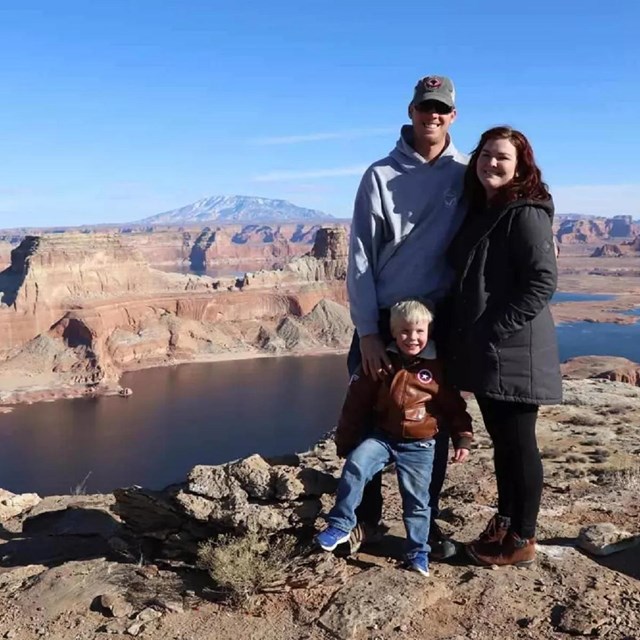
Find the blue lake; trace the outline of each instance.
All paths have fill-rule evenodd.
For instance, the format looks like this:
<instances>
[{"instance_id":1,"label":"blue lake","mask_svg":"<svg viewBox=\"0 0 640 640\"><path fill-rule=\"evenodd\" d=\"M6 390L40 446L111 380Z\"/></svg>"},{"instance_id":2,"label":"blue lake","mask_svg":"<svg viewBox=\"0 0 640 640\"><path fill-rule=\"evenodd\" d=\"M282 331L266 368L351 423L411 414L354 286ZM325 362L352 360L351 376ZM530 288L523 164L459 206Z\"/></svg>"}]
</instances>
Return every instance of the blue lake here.
<instances>
[{"instance_id":1,"label":"blue lake","mask_svg":"<svg viewBox=\"0 0 640 640\"><path fill-rule=\"evenodd\" d=\"M573 302L596 301L608 301L613 300L617 297L613 295L603 294L577 293L557 291L553 296L552 303Z\"/></svg>"}]
</instances>

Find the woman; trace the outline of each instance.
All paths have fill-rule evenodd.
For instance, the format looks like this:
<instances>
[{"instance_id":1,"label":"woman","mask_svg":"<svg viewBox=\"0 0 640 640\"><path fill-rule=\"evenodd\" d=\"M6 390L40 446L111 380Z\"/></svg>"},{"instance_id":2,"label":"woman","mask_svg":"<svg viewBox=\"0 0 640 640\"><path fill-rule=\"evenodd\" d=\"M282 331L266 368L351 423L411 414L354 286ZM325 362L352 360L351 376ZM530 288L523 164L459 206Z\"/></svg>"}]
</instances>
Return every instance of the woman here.
<instances>
[{"instance_id":1,"label":"woman","mask_svg":"<svg viewBox=\"0 0 640 640\"><path fill-rule=\"evenodd\" d=\"M467 546L468 555L480 565L530 564L535 559L535 533L543 483L543 472L535 431L539 405L561 403L561 378L554 323L548 305L557 284L557 269L552 230L553 204L535 161L531 146L523 134L508 127L496 127L485 132L473 154L465 175L464 196L468 205L468 215L450 248L450 257L457 274L453 299L450 367L452 382L460 388L474 393L493 444L498 496L498 511L479 538Z\"/></svg>"}]
</instances>

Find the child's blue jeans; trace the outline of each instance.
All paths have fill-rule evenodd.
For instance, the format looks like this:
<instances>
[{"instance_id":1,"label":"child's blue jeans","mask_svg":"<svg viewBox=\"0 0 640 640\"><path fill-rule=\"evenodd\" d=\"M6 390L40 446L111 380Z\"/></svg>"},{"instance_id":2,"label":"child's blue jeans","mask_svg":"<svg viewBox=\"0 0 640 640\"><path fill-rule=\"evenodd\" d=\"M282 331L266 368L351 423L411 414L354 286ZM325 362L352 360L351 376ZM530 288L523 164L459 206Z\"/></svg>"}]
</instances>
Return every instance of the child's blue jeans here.
<instances>
[{"instance_id":1,"label":"child's blue jeans","mask_svg":"<svg viewBox=\"0 0 640 640\"><path fill-rule=\"evenodd\" d=\"M360 503L365 485L370 481L373 476L391 462L395 463L403 507L403 518L407 535L406 556L409 560L419 552L429 552L428 538L430 523L429 491L434 457L434 439L396 441L379 432L375 432L350 453L345 462L336 494L336 504L329 513L327 519L330 525L345 531L351 531L356 525L355 510Z\"/></svg>"}]
</instances>

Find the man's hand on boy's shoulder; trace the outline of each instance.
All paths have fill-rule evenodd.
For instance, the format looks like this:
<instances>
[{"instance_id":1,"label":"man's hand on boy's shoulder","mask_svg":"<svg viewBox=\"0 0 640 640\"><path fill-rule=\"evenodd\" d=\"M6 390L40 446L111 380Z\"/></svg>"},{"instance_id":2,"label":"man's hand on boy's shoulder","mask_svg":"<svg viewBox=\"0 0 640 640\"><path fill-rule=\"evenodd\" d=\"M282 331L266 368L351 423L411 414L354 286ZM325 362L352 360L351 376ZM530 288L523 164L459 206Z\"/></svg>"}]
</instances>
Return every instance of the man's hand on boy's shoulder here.
<instances>
[{"instance_id":1,"label":"man's hand on boy's shoulder","mask_svg":"<svg viewBox=\"0 0 640 640\"><path fill-rule=\"evenodd\" d=\"M360 337L360 348L362 360L362 368L365 374L375 380L382 380L386 373L392 371L392 366L386 351L385 345L379 334L371 334Z\"/></svg>"},{"instance_id":2,"label":"man's hand on boy's shoulder","mask_svg":"<svg viewBox=\"0 0 640 640\"><path fill-rule=\"evenodd\" d=\"M454 454L450 462L457 463L464 462L468 458L470 451L466 448L458 448L460 449L455 449Z\"/></svg>"}]
</instances>

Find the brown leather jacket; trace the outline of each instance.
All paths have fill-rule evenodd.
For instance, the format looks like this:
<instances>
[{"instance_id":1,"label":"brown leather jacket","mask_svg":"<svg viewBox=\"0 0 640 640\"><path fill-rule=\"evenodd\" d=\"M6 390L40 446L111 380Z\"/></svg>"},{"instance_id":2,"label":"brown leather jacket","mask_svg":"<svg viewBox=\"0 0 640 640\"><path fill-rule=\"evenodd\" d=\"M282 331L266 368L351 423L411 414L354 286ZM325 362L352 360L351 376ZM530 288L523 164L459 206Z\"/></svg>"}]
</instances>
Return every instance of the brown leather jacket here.
<instances>
[{"instance_id":1,"label":"brown leather jacket","mask_svg":"<svg viewBox=\"0 0 640 640\"><path fill-rule=\"evenodd\" d=\"M375 381L360 371L352 376L337 428L335 439L339 456L346 456L373 429L379 429L394 439L430 439L438 432L440 421L449 428L455 449L468 448L473 438L472 420L466 409L466 404L459 392L443 382L443 366L436 356L434 347L430 342L420 355L408 362L403 359L394 344L386 350L394 368L382 381Z\"/></svg>"}]
</instances>

